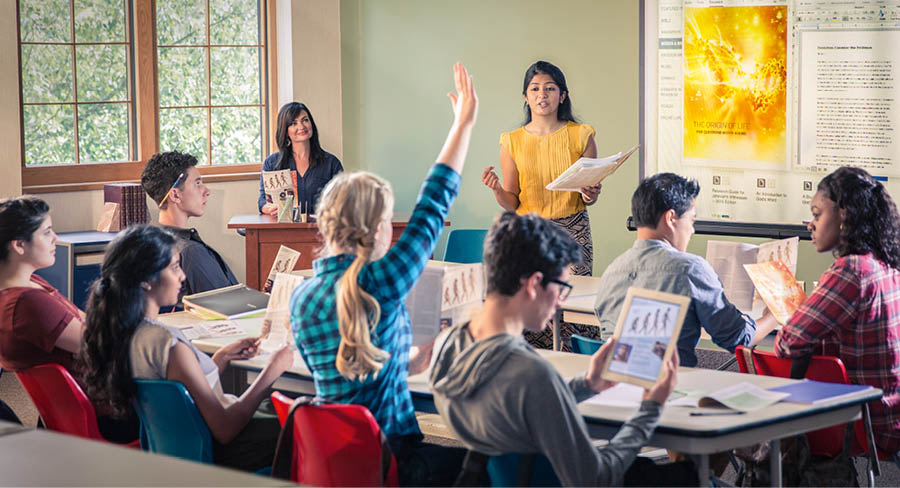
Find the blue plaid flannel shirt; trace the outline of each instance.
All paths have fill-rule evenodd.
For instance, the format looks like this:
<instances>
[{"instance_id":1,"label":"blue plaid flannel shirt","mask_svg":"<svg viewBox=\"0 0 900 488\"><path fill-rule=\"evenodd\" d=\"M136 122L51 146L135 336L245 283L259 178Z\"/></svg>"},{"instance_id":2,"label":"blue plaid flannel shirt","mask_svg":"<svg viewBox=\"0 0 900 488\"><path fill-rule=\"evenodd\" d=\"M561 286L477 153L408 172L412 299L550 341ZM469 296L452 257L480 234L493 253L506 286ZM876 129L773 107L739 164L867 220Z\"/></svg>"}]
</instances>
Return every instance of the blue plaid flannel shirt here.
<instances>
[{"instance_id":1,"label":"blue plaid flannel shirt","mask_svg":"<svg viewBox=\"0 0 900 488\"><path fill-rule=\"evenodd\" d=\"M366 264L359 273L358 284L380 303L381 315L372 338L372 343L391 354L376 379L370 377L363 381L350 381L341 376L335 364L340 338L336 307L336 285L356 256L347 254L318 259L313 263L314 277L303 281L292 293L290 305L292 331L302 357L313 374L317 395L331 402L364 405L370 410L386 436L421 435L415 416L412 400L407 383L410 347L412 340L409 316L404 303L407 295L421 274L432 253L450 207L458 192L461 176L445 164L436 164L430 171L418 196L417 203L404 233L382 259Z\"/></svg>"}]
</instances>

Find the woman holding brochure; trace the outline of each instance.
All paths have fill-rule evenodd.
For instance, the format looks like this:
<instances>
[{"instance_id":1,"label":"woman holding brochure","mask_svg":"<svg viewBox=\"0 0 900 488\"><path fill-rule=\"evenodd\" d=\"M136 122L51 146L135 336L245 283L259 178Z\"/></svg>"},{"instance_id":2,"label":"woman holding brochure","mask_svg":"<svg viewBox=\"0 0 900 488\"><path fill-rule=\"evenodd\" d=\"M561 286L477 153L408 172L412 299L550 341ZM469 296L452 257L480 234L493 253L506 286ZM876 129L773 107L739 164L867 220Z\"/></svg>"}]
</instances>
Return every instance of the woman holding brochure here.
<instances>
[{"instance_id":1,"label":"woman holding brochure","mask_svg":"<svg viewBox=\"0 0 900 488\"><path fill-rule=\"evenodd\" d=\"M889 454L900 450L900 296L900 219L894 202L882 184L860 168L842 167L827 176L820 182L811 203L812 220L808 225L815 248L820 252L832 252L836 259L831 267L822 275L815 290L792 316L777 336L775 349L779 356L796 358L820 353L839 357L845 365L851 382L881 388L884 392L882 399L870 403L872 423L876 445Z\"/></svg>"},{"instance_id":2,"label":"woman holding brochure","mask_svg":"<svg viewBox=\"0 0 900 488\"><path fill-rule=\"evenodd\" d=\"M195 402L213 437L213 459L216 464L253 472L271 465L280 428L277 417L257 410L274 381L293 364L293 353L287 345L271 354L265 367L257 378L239 398L223 393L220 375L231 360L248 359L257 353L258 338L247 338L223 347L210 358L190 343L180 329L156 321L160 307L169 307L176 302L185 276L180 267L176 236L159 227L148 225L131 226L118 235L107 248L101 270L101 276L92 286L87 308L86 325L79 360L88 396L116 413L130 407L136 388L134 379L165 379L182 383Z\"/></svg>"},{"instance_id":3,"label":"woman holding brochure","mask_svg":"<svg viewBox=\"0 0 900 488\"><path fill-rule=\"evenodd\" d=\"M503 209L521 214L535 213L559 226L575 239L582 248L582 263L573 267L573 274L588 276L592 275L593 250L589 218L585 207L595 203L601 190L601 184L584 187L578 192L553 191L545 189L547 185L582 157L596 158L597 154L593 128L585 124L579 124L572 113L572 104L565 77L559 68L547 61L538 61L530 66L525 73L523 88L525 119L523 125L514 131L503 133L500 138L500 162L503 184L491 166L483 170L482 182L492 190L497 201Z\"/></svg>"}]
</instances>

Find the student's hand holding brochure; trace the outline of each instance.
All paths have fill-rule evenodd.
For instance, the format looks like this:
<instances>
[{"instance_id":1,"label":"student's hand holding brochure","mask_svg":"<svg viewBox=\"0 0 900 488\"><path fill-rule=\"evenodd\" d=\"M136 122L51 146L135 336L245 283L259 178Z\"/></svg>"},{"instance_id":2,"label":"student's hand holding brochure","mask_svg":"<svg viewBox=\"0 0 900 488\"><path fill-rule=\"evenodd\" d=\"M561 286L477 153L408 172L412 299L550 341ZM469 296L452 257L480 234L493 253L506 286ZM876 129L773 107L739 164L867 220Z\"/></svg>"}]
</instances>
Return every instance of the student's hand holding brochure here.
<instances>
[{"instance_id":1,"label":"student's hand holding brochure","mask_svg":"<svg viewBox=\"0 0 900 488\"><path fill-rule=\"evenodd\" d=\"M769 262L753 264L745 264L744 267L760 296L779 324L784 325L807 298L802 286L796 280L791 272L781 259Z\"/></svg>"}]
</instances>

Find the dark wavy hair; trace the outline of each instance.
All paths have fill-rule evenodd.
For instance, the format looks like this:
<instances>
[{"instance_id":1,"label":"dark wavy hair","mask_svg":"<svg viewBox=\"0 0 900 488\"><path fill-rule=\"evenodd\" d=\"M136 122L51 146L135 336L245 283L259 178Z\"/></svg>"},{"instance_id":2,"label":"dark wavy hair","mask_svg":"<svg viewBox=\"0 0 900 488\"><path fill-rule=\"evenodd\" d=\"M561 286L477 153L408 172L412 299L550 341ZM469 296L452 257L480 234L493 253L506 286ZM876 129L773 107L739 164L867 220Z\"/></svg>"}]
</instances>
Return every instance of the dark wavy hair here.
<instances>
[{"instance_id":1,"label":"dark wavy hair","mask_svg":"<svg viewBox=\"0 0 900 488\"><path fill-rule=\"evenodd\" d=\"M150 225L135 225L122 232L109 244L102 264L100 277L92 284L86 310L85 328L79 359L79 366L88 395L97 404L107 406L117 415L124 415L135 392L129 354L132 336L145 317L145 291L141 283L158 281L161 272L171 263L173 253L177 252L176 239L172 234L162 228Z\"/></svg>"},{"instance_id":2,"label":"dark wavy hair","mask_svg":"<svg viewBox=\"0 0 900 488\"><path fill-rule=\"evenodd\" d=\"M49 210L48 203L38 198L26 195L0 201L0 262L6 261L9 256L9 244L13 241L21 240L30 243L34 234L43 222Z\"/></svg>"},{"instance_id":3,"label":"dark wavy hair","mask_svg":"<svg viewBox=\"0 0 900 488\"><path fill-rule=\"evenodd\" d=\"M581 247L573 238L554 224L534 214L519 215L514 212L505 212L499 216L485 238L483 252L483 260L487 279L486 290L488 294L497 293L507 296L515 295L522 286L521 279L540 271L544 276L542 285L546 286L550 280L559 278L566 267L581 262Z\"/></svg>"},{"instance_id":4,"label":"dark wavy hair","mask_svg":"<svg viewBox=\"0 0 900 488\"><path fill-rule=\"evenodd\" d=\"M643 227L656 228L662 215L670 209L674 210L679 218L691 208L692 201L698 196L700 189L699 183L693 179L688 179L673 173L659 173L641 181L632 198L632 216L637 227Z\"/></svg>"},{"instance_id":5,"label":"dark wavy hair","mask_svg":"<svg viewBox=\"0 0 900 488\"><path fill-rule=\"evenodd\" d=\"M557 67L551 63L544 61L537 61L527 69L524 78L522 95L526 95L528 87L533 77L538 74L545 74L549 76L559 88L561 94L565 93L566 97L559 105L557 115L558 120L575 122L579 121L573 116L571 97L568 90L565 77L562 71ZM528 124L532 119L531 110L526 100L524 104L525 119L522 125Z\"/></svg>"},{"instance_id":6,"label":"dark wavy hair","mask_svg":"<svg viewBox=\"0 0 900 488\"><path fill-rule=\"evenodd\" d=\"M291 143L288 133L288 129L291 123L299 117L302 111L306 111L309 117L312 129L312 134L310 140L310 167L314 167L318 164L324 162L325 157L325 153L320 144L319 139L318 130L311 112L305 104L298 102L289 102L280 108L277 118L277 124L276 137L278 144L280 154L276 168L276 170L281 170L288 169L293 156Z\"/></svg>"},{"instance_id":7,"label":"dark wavy hair","mask_svg":"<svg viewBox=\"0 0 900 488\"><path fill-rule=\"evenodd\" d=\"M845 166L836 170L821 180L817 189L836 204L842 215L838 242L833 252L836 257L870 253L893 268L900 270L900 218L894 202L883 185L864 170L859 168Z\"/></svg>"}]
</instances>

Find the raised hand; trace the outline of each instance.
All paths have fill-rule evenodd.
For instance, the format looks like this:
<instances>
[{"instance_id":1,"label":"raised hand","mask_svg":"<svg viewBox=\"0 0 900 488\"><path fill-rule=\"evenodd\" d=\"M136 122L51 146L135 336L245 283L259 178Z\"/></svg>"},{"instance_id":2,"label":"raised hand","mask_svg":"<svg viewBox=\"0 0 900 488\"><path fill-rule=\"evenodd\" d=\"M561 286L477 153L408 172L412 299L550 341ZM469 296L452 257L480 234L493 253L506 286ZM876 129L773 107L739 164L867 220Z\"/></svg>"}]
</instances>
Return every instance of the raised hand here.
<instances>
[{"instance_id":1,"label":"raised hand","mask_svg":"<svg viewBox=\"0 0 900 488\"><path fill-rule=\"evenodd\" d=\"M478 106L478 100L471 77L467 72L466 68L458 61L453 68L456 93L448 92L448 97L450 98L455 116L455 125L464 126L470 126L474 124L477 118Z\"/></svg>"},{"instance_id":2,"label":"raised hand","mask_svg":"<svg viewBox=\"0 0 900 488\"><path fill-rule=\"evenodd\" d=\"M495 192L503 189L498 176L494 171L494 166L489 166L483 171L482 176L482 180L483 184Z\"/></svg>"}]
</instances>

